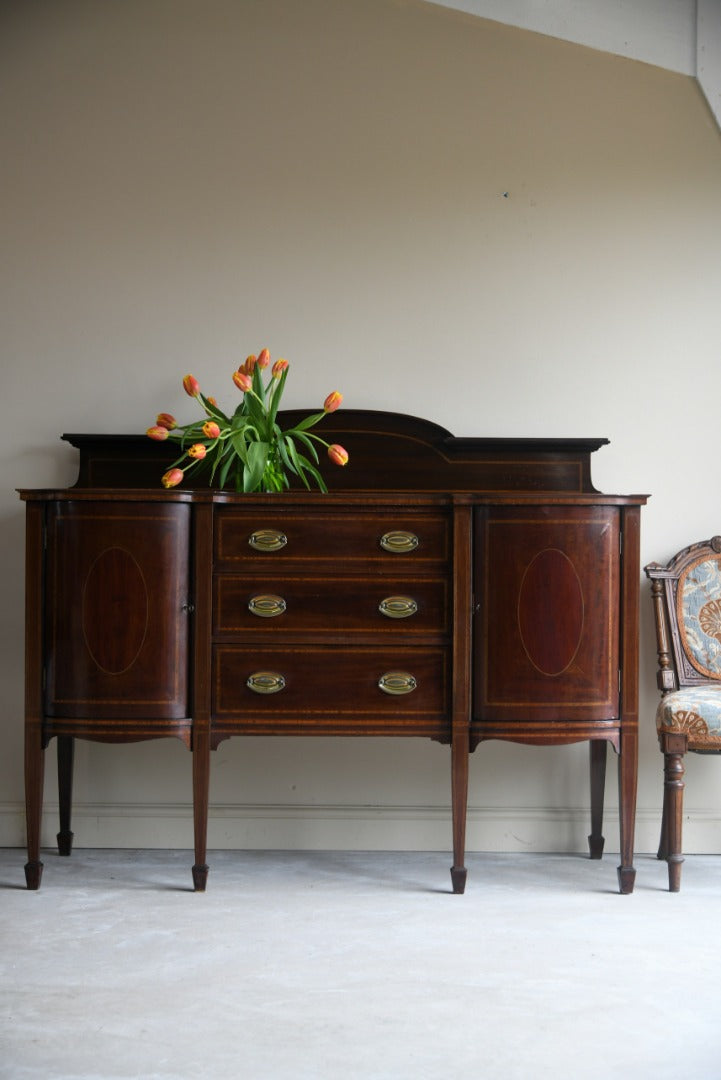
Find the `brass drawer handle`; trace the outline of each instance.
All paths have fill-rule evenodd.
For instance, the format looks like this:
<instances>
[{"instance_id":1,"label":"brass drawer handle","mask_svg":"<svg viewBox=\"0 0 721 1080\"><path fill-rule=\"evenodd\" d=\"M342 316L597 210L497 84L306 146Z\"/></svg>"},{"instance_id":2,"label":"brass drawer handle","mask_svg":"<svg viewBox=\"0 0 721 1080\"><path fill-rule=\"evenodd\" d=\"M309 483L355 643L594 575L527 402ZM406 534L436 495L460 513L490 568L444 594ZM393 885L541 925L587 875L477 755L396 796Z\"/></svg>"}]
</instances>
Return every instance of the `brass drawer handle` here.
<instances>
[{"instance_id":1,"label":"brass drawer handle","mask_svg":"<svg viewBox=\"0 0 721 1080\"><path fill-rule=\"evenodd\" d=\"M390 596L383 599L379 604L378 609L380 613L389 618L394 619L402 619L410 617L416 614L418 610L417 602L413 598L402 596Z\"/></svg>"},{"instance_id":2,"label":"brass drawer handle","mask_svg":"<svg viewBox=\"0 0 721 1080\"><path fill-rule=\"evenodd\" d=\"M417 681L414 676L406 672L398 671L390 671L381 676L378 682L379 688L384 692L390 695L403 695L413 692L417 687Z\"/></svg>"},{"instance_id":3,"label":"brass drawer handle","mask_svg":"<svg viewBox=\"0 0 721 1080\"><path fill-rule=\"evenodd\" d=\"M381 537L380 544L383 549L391 553L403 554L411 552L419 546L419 540L417 535L411 532L404 530L395 530L385 534Z\"/></svg>"},{"instance_id":4,"label":"brass drawer handle","mask_svg":"<svg viewBox=\"0 0 721 1080\"><path fill-rule=\"evenodd\" d=\"M286 535L280 531L275 529L261 529L253 532L249 539L249 545L255 549L262 552L271 552L281 550L288 543Z\"/></svg>"},{"instance_id":5,"label":"brass drawer handle","mask_svg":"<svg viewBox=\"0 0 721 1080\"><path fill-rule=\"evenodd\" d=\"M272 618L283 614L286 610L286 602L282 597L270 594L260 594L251 598L248 603L248 608L251 613L257 616L265 618Z\"/></svg>"},{"instance_id":6,"label":"brass drawer handle","mask_svg":"<svg viewBox=\"0 0 721 1080\"><path fill-rule=\"evenodd\" d=\"M286 684L285 679L281 674L267 671L261 671L253 674L248 677L246 685L252 691L256 693L265 695L278 693L284 689Z\"/></svg>"}]
</instances>

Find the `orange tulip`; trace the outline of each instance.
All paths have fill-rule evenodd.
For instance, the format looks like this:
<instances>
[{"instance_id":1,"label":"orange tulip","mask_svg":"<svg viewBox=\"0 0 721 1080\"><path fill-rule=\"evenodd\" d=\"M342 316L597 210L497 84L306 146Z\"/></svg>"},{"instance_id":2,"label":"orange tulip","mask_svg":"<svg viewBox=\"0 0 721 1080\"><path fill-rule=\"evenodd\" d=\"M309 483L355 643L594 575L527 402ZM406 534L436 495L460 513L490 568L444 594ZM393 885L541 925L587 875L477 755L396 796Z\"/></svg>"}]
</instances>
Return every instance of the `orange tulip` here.
<instances>
[{"instance_id":1,"label":"orange tulip","mask_svg":"<svg viewBox=\"0 0 721 1080\"><path fill-rule=\"evenodd\" d=\"M150 438L157 441L163 441L168 438L169 432L167 427L160 425L150 427L146 432L146 435Z\"/></svg>"},{"instance_id":2,"label":"orange tulip","mask_svg":"<svg viewBox=\"0 0 721 1080\"><path fill-rule=\"evenodd\" d=\"M217 406L217 402L216 398L212 396L208 396L207 399L208 403L213 406Z\"/></svg>"},{"instance_id":3,"label":"orange tulip","mask_svg":"<svg viewBox=\"0 0 721 1080\"><path fill-rule=\"evenodd\" d=\"M188 395L192 397L198 397L200 391L199 384L193 375L188 374L183 379L183 387Z\"/></svg>"},{"instance_id":4,"label":"orange tulip","mask_svg":"<svg viewBox=\"0 0 721 1080\"><path fill-rule=\"evenodd\" d=\"M279 359L273 364L272 371L272 377L275 379L279 379L284 371L288 368L289 364L288 360L284 359Z\"/></svg>"},{"instance_id":5,"label":"orange tulip","mask_svg":"<svg viewBox=\"0 0 721 1080\"><path fill-rule=\"evenodd\" d=\"M333 444L328 447L327 453L330 460L335 464L341 466L346 465L349 459L348 453L340 444Z\"/></svg>"},{"instance_id":6,"label":"orange tulip","mask_svg":"<svg viewBox=\"0 0 721 1080\"><path fill-rule=\"evenodd\" d=\"M220 428L218 424L213 421L206 421L203 425L202 429L205 436L210 439L217 439L220 435Z\"/></svg>"},{"instance_id":7,"label":"orange tulip","mask_svg":"<svg viewBox=\"0 0 721 1080\"><path fill-rule=\"evenodd\" d=\"M177 425L175 418L170 413L160 413L156 418L156 424L172 431Z\"/></svg>"},{"instance_id":8,"label":"orange tulip","mask_svg":"<svg viewBox=\"0 0 721 1080\"><path fill-rule=\"evenodd\" d=\"M207 450L206 446L201 443L195 443L187 450L188 456L196 460L201 460L206 456Z\"/></svg>"},{"instance_id":9,"label":"orange tulip","mask_svg":"<svg viewBox=\"0 0 721 1080\"><path fill-rule=\"evenodd\" d=\"M323 408L324 408L324 412L329 413L336 411L342 403L343 398L342 394L337 391L334 391L329 394L325 400Z\"/></svg>"},{"instance_id":10,"label":"orange tulip","mask_svg":"<svg viewBox=\"0 0 721 1080\"><path fill-rule=\"evenodd\" d=\"M257 363L259 368L264 369L270 364L271 357L268 349L264 347L258 355L257 359Z\"/></svg>"},{"instance_id":11,"label":"orange tulip","mask_svg":"<svg viewBox=\"0 0 721 1080\"><path fill-rule=\"evenodd\" d=\"M162 483L165 488L171 488L176 486L183 480L183 470L176 468L172 468L162 476Z\"/></svg>"},{"instance_id":12,"label":"orange tulip","mask_svg":"<svg viewBox=\"0 0 721 1080\"><path fill-rule=\"evenodd\" d=\"M246 359L244 363L237 369L242 373L252 375L257 363L257 359L255 355L251 354Z\"/></svg>"},{"instance_id":13,"label":"orange tulip","mask_svg":"<svg viewBox=\"0 0 721 1080\"><path fill-rule=\"evenodd\" d=\"M246 392L251 390L252 386L252 379L250 375L240 370L233 373L233 380L238 389L245 393Z\"/></svg>"}]
</instances>

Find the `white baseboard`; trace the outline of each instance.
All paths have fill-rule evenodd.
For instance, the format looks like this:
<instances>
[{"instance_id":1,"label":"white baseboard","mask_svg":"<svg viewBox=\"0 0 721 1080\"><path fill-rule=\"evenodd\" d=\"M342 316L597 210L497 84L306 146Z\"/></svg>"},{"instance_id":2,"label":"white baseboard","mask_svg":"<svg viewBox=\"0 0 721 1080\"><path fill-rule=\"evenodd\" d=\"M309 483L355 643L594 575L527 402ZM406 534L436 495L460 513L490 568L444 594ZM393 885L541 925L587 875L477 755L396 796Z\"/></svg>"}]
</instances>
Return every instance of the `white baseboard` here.
<instances>
[{"instance_id":1,"label":"white baseboard","mask_svg":"<svg viewBox=\"0 0 721 1080\"><path fill-rule=\"evenodd\" d=\"M409 806L379 806L215 804L210 806L207 847L214 849L357 850L451 850L451 811L447 807ZM588 808L472 807L468 807L466 849L470 852L586 852L590 824ZM72 824L77 848L193 848L192 810L189 804L78 804L74 807ZM684 848L686 853L721 854L721 817L717 811L695 811L688 814L684 824ZM19 804L0 804L0 847L25 847L24 807ZM657 849L660 818L658 810L637 810L635 851L652 854ZM42 846L53 847L58 826L57 804L47 803L43 813ZM607 852L618 852L618 809L609 807L603 821Z\"/></svg>"}]
</instances>

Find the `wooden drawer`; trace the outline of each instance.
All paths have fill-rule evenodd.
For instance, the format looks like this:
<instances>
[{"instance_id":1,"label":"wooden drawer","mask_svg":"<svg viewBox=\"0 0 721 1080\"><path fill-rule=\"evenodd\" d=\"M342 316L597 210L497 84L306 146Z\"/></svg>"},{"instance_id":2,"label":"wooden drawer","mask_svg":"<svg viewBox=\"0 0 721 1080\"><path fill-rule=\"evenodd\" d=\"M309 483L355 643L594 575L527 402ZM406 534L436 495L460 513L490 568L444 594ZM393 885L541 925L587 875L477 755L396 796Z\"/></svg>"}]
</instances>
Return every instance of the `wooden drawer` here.
<instances>
[{"instance_id":1,"label":"wooden drawer","mask_svg":"<svg viewBox=\"0 0 721 1080\"><path fill-rule=\"evenodd\" d=\"M449 732L449 653L443 648L409 647L405 648L284 646L280 648L251 648L219 644L213 653L213 727L217 734L293 732L308 734L415 734L441 738ZM416 688L400 694L385 692L378 683L386 675L390 690L403 683L403 679L390 677L397 672L412 677ZM277 691L265 693L249 689L249 680L261 683L262 674L279 677Z\"/></svg>"},{"instance_id":2,"label":"wooden drawer","mask_svg":"<svg viewBox=\"0 0 721 1080\"><path fill-rule=\"evenodd\" d=\"M367 566L375 571L402 572L401 565L418 569L445 564L450 558L451 526L449 516L437 511L397 511L392 508L369 510L357 509L300 511L284 509L277 511L223 507L216 512L214 543L216 569L238 569L279 564L322 562L326 573L343 572L343 568Z\"/></svg>"},{"instance_id":3,"label":"wooden drawer","mask_svg":"<svg viewBox=\"0 0 721 1080\"><path fill-rule=\"evenodd\" d=\"M449 583L443 576L420 578L393 577L391 581L380 577L332 578L309 573L301 575L217 575L214 581L213 632L215 637L242 637L255 639L280 634L285 640L300 635L313 638L338 640L339 635L365 633L391 638L435 635L442 637L448 633L450 620Z\"/></svg>"}]
</instances>

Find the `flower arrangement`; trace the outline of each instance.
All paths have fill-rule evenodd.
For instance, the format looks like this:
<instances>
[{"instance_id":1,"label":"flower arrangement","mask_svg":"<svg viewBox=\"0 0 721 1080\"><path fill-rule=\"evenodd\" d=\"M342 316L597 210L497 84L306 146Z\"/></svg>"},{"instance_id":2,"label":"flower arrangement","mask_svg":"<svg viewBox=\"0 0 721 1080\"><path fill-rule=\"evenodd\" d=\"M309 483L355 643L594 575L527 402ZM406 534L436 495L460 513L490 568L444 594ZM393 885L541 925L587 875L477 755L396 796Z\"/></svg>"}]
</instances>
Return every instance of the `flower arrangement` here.
<instances>
[{"instance_id":1,"label":"flower arrangement","mask_svg":"<svg viewBox=\"0 0 721 1080\"><path fill-rule=\"evenodd\" d=\"M277 415L289 368L288 360L278 358L272 366L268 381L263 385L263 373L271 364L269 349L264 348L257 356L250 355L232 376L233 382L242 395L242 400L230 416L221 410L214 397L202 394L197 380L190 374L184 377L183 386L187 394L199 402L205 414L204 418L181 426L170 413L161 413L146 433L153 440L162 441L170 439L178 441L183 452L161 479L165 488L172 488L182 482L185 473L197 467L208 471L210 485L216 478L220 487L231 481L238 492L279 492L289 487L288 473L298 477L308 490L310 476L321 491L327 492L327 487L317 467L319 460L316 444L324 445L329 459L336 465L346 465L349 453L339 444L329 444L311 430L326 414L338 410L343 396L335 390L326 397L322 411L312 414L290 429L282 432L277 422Z\"/></svg>"}]
</instances>

